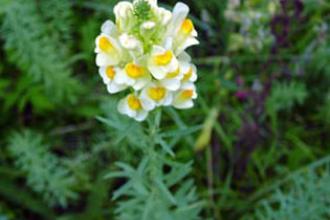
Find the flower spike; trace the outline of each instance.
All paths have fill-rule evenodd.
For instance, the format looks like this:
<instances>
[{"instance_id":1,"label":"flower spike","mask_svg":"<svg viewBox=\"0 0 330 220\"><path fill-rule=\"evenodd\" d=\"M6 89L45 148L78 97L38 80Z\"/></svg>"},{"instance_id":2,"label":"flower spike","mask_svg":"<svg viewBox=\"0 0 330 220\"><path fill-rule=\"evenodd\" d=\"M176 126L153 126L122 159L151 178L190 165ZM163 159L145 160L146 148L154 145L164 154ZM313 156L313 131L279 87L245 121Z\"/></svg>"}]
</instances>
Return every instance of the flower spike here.
<instances>
[{"instance_id":1,"label":"flower spike","mask_svg":"<svg viewBox=\"0 0 330 220\"><path fill-rule=\"evenodd\" d=\"M188 18L189 8L186 4L180 2L176 4L172 12L164 8L158 6L157 0L134 0L133 2L125 1L121 1L114 7L115 23L109 20L104 23L101 28L101 33L96 39L96 63L99 68L99 73L109 93L112 94L128 91L126 97L121 100L118 105L118 111L123 114L140 121L145 120L149 112L158 107L165 106L172 106L179 109L191 108L194 104L193 100L197 98L196 88L194 84L197 79L197 67L192 63L191 58L185 51L188 47L199 44L197 37L197 32L192 20Z\"/></svg>"}]
</instances>

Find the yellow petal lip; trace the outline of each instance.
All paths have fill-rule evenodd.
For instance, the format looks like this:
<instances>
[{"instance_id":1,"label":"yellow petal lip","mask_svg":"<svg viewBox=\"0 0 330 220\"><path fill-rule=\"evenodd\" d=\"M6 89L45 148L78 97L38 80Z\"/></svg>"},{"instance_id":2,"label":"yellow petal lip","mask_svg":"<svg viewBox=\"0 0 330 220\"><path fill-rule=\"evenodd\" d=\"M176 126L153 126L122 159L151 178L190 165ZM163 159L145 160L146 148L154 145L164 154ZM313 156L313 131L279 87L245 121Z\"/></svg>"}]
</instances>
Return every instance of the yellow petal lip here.
<instances>
[{"instance_id":1,"label":"yellow petal lip","mask_svg":"<svg viewBox=\"0 0 330 220\"><path fill-rule=\"evenodd\" d=\"M161 66L165 66L169 64L172 60L174 55L173 54L172 52L168 50L169 51L167 51L162 54L154 56L154 61L156 65Z\"/></svg>"},{"instance_id":2,"label":"yellow petal lip","mask_svg":"<svg viewBox=\"0 0 330 220\"><path fill-rule=\"evenodd\" d=\"M108 66L106 69L106 74L109 79L113 80L115 76L115 74L116 74L113 66Z\"/></svg>"},{"instance_id":3,"label":"yellow petal lip","mask_svg":"<svg viewBox=\"0 0 330 220\"><path fill-rule=\"evenodd\" d=\"M150 88L149 88L147 92L150 98L154 100L155 101L159 101L163 99L164 99L164 98L166 94L166 89L163 87L152 87Z\"/></svg>"},{"instance_id":4,"label":"yellow petal lip","mask_svg":"<svg viewBox=\"0 0 330 220\"><path fill-rule=\"evenodd\" d=\"M143 76L144 76L145 72L144 68L139 66L140 65L137 65L133 63L130 63L125 66L125 70L128 76L135 79L139 78Z\"/></svg>"},{"instance_id":5,"label":"yellow petal lip","mask_svg":"<svg viewBox=\"0 0 330 220\"><path fill-rule=\"evenodd\" d=\"M113 52L114 48L113 44L110 41L106 36L101 36L98 41L99 47L102 51L106 53L110 53Z\"/></svg>"},{"instance_id":6,"label":"yellow petal lip","mask_svg":"<svg viewBox=\"0 0 330 220\"><path fill-rule=\"evenodd\" d=\"M180 67L178 67L176 71L168 73L166 77L169 78L173 78L177 77L180 73Z\"/></svg>"},{"instance_id":7,"label":"yellow petal lip","mask_svg":"<svg viewBox=\"0 0 330 220\"><path fill-rule=\"evenodd\" d=\"M193 68L191 66L188 72L184 74L183 81L188 81L192 76L193 72Z\"/></svg>"},{"instance_id":8,"label":"yellow petal lip","mask_svg":"<svg viewBox=\"0 0 330 220\"><path fill-rule=\"evenodd\" d=\"M182 100L187 100L192 98L194 94L194 91L191 89L185 89L187 90L183 90L180 95L180 98L184 99Z\"/></svg>"},{"instance_id":9,"label":"yellow petal lip","mask_svg":"<svg viewBox=\"0 0 330 220\"><path fill-rule=\"evenodd\" d=\"M182 24L181 26L181 30L184 34L188 35L189 34L195 29L194 26L193 22L189 19L185 19Z\"/></svg>"},{"instance_id":10,"label":"yellow petal lip","mask_svg":"<svg viewBox=\"0 0 330 220\"><path fill-rule=\"evenodd\" d=\"M131 108L133 110L138 111L136 110L141 110L142 108L142 106L140 100L134 95L129 95L127 99L127 101L129 108Z\"/></svg>"}]
</instances>

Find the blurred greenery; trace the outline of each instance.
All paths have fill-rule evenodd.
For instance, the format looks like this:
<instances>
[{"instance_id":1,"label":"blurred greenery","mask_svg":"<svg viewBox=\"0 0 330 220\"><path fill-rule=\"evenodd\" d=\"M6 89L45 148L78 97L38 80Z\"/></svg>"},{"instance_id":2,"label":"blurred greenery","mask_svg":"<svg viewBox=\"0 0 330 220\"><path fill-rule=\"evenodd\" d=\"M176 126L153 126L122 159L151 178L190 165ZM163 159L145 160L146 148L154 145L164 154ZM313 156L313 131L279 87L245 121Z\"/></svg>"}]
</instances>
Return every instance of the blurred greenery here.
<instances>
[{"instance_id":1,"label":"blurred greenery","mask_svg":"<svg viewBox=\"0 0 330 220\"><path fill-rule=\"evenodd\" d=\"M326 0L216 0L201 1L183 0L191 9L191 17L198 31L201 44L190 51L198 69L199 80L197 84L199 97L193 109L182 111L166 108L154 119L162 125L152 128L153 121L138 123L117 113L116 106L117 96L108 94L95 64L94 42L105 19L114 19L113 8L118 0L0 0L0 220L29 219L91 220L116 219L192 220L197 219L234 220L240 219L277 220L330 220L330 135L330 34L330 3ZM145 159L148 148L159 148L163 150L163 154ZM169 9L177 2L173 0L159 0L159 4ZM149 163L158 169L157 174L146 168ZM157 130L151 140L149 135Z\"/></svg>"}]
</instances>

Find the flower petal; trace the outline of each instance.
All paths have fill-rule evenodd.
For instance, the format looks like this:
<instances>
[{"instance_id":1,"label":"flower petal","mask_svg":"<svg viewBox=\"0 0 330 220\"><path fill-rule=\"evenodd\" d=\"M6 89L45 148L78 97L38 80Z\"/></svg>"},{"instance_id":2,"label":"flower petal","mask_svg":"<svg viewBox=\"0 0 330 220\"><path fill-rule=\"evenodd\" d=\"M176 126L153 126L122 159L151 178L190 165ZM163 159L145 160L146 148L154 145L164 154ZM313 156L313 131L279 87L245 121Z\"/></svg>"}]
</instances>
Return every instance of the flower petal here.
<instances>
[{"instance_id":1,"label":"flower petal","mask_svg":"<svg viewBox=\"0 0 330 220\"><path fill-rule=\"evenodd\" d=\"M144 121L147 117L148 115L148 111L142 110L141 111L140 110L134 118L136 121L140 122Z\"/></svg>"},{"instance_id":2,"label":"flower petal","mask_svg":"<svg viewBox=\"0 0 330 220\"><path fill-rule=\"evenodd\" d=\"M118 63L117 59L115 59L112 57L104 53L101 53L97 54L96 58L96 62L97 66L102 67L110 66L112 65L116 65Z\"/></svg>"},{"instance_id":3,"label":"flower petal","mask_svg":"<svg viewBox=\"0 0 330 220\"><path fill-rule=\"evenodd\" d=\"M173 34L177 33L177 32L185 18L187 17L189 12L189 8L186 4L179 2L174 6L173 13L171 21L170 21L167 34L169 36Z\"/></svg>"},{"instance_id":4,"label":"flower petal","mask_svg":"<svg viewBox=\"0 0 330 220\"><path fill-rule=\"evenodd\" d=\"M196 38L192 37L188 37L182 44L178 46L179 47L175 50L175 54L178 55L182 53L183 51L192 46L200 44L199 43L199 42Z\"/></svg>"},{"instance_id":5,"label":"flower petal","mask_svg":"<svg viewBox=\"0 0 330 220\"><path fill-rule=\"evenodd\" d=\"M164 79L161 81L161 85L162 85L167 89L171 91L175 91L179 89L181 85L181 80L179 79L173 78L175 79Z\"/></svg>"},{"instance_id":6,"label":"flower petal","mask_svg":"<svg viewBox=\"0 0 330 220\"><path fill-rule=\"evenodd\" d=\"M115 25L111 20L107 20L106 23L105 21L101 28L102 33L103 33L110 36L116 35L117 31L117 29Z\"/></svg>"},{"instance_id":7,"label":"flower petal","mask_svg":"<svg viewBox=\"0 0 330 220\"><path fill-rule=\"evenodd\" d=\"M107 89L110 94L114 94L126 89L127 87L127 86L122 84L118 84L115 82L111 82L107 85Z\"/></svg>"},{"instance_id":8,"label":"flower petal","mask_svg":"<svg viewBox=\"0 0 330 220\"><path fill-rule=\"evenodd\" d=\"M186 109L191 108L195 105L194 104L192 100L188 100L184 102L174 102L173 105L175 108L182 109Z\"/></svg>"},{"instance_id":9,"label":"flower petal","mask_svg":"<svg viewBox=\"0 0 330 220\"><path fill-rule=\"evenodd\" d=\"M168 93L163 102L163 105L166 106L170 106L172 104L173 100L173 94L169 92Z\"/></svg>"}]
</instances>

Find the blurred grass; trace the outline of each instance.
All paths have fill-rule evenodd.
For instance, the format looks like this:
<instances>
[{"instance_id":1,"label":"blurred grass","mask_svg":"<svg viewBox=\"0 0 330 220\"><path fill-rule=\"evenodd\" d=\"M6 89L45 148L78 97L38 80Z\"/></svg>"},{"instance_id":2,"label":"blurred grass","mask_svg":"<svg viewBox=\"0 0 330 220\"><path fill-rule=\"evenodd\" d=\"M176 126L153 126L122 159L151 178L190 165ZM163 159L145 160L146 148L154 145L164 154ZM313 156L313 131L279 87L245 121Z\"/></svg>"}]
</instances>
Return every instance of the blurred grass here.
<instances>
[{"instance_id":1,"label":"blurred grass","mask_svg":"<svg viewBox=\"0 0 330 220\"><path fill-rule=\"evenodd\" d=\"M188 111L164 110L163 138L171 139L169 145L176 153L176 159L184 162L194 160L192 176L195 180L201 199L207 201L201 219L273 219L269 217L258 217L260 201L271 201L271 192L287 193L294 198L295 183L282 180L287 176L298 180L294 172L315 163L330 154L329 139L330 111L329 106L330 60L329 26L330 3L320 0L289 0L285 1L249 0L241 1L242 5L230 11L228 6L236 1L209 0L205 1L185 1L191 8L191 16L198 30L201 45L190 51L199 70L198 92L199 96L196 107ZM138 164L139 133L135 133L141 126L117 114L114 104L117 98L107 94L97 73L94 54L94 40L103 21L113 17L112 8L119 1L111 0L52 0L48 1L28 0L0 0L0 19L1 23L0 46L0 168L1 177L0 209L20 217L10 219L53 219L57 218L66 219L113 219L114 211L110 194L122 184L122 180L101 182L101 176L113 168L115 161L121 160ZM41 194L36 196L23 175L14 164L19 159L12 156L8 147L10 134L26 129L34 130L42 135L51 146L50 150L79 183L75 188L81 197L67 207L45 207ZM97 120L96 116L112 121L123 126L118 128L106 127ZM330 171L322 167L315 171L313 178ZM164 6L170 8L176 1L158 1ZM272 204L269 209L281 211L281 207ZM310 189L312 183L303 178L307 185L302 189ZM325 213L319 219L329 219L329 213ZM300 209L308 209L308 201ZM282 219L293 219L283 215ZM272 12L269 7L276 7Z\"/></svg>"}]
</instances>

